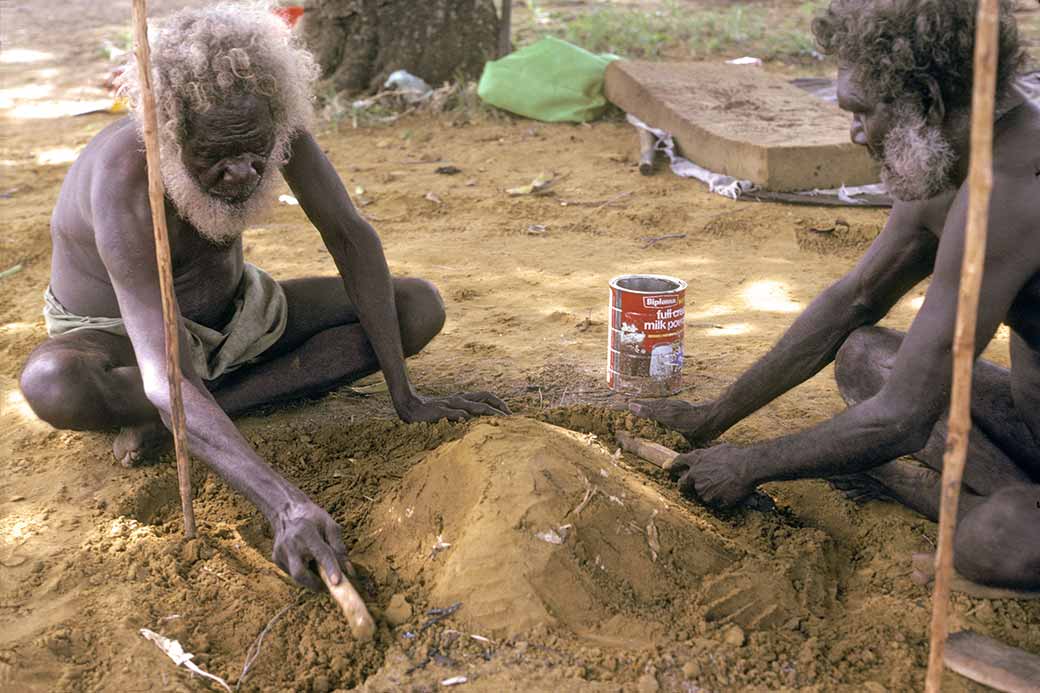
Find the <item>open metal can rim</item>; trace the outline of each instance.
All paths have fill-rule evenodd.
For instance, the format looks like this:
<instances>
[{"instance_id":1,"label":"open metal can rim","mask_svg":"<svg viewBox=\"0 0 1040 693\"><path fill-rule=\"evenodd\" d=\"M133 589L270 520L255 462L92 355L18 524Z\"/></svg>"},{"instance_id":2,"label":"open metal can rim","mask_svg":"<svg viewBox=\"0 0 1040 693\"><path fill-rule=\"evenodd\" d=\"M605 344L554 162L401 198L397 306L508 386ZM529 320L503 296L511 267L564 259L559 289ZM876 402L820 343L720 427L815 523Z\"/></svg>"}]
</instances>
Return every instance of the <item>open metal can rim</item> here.
<instances>
[{"instance_id":1,"label":"open metal can rim","mask_svg":"<svg viewBox=\"0 0 1040 693\"><path fill-rule=\"evenodd\" d=\"M612 278L609 283L610 288L627 293L645 295L652 295L676 293L684 291L688 288L688 283L681 279L672 276L652 274L626 274ZM619 282L628 279L656 279L674 283L674 288L659 290L642 291L625 287L619 285Z\"/></svg>"}]
</instances>

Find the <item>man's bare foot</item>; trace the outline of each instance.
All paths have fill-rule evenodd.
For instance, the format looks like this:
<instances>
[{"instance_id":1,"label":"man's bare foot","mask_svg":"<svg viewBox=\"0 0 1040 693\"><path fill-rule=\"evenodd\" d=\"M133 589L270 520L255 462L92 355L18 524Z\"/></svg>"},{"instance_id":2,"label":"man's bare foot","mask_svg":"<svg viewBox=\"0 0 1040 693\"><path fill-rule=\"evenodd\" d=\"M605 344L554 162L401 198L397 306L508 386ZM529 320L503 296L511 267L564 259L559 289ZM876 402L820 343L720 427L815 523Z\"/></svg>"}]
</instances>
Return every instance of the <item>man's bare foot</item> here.
<instances>
[{"instance_id":1,"label":"man's bare foot","mask_svg":"<svg viewBox=\"0 0 1040 693\"><path fill-rule=\"evenodd\" d=\"M169 430L160 422L122 428L116 437L113 444L113 453L117 461L126 467L133 467L143 462L155 460L159 455L169 449L172 444L172 437Z\"/></svg>"},{"instance_id":2,"label":"man's bare foot","mask_svg":"<svg viewBox=\"0 0 1040 693\"><path fill-rule=\"evenodd\" d=\"M954 571L950 583L951 590L979 598L998 599L1022 599L1027 600L1040 599L1040 591L1030 590L1020 590L989 586L971 581ZM923 586L931 586L935 576L935 555L931 553L917 553L912 555L911 560L912 571L911 580L916 584Z\"/></svg>"},{"instance_id":3,"label":"man's bare foot","mask_svg":"<svg viewBox=\"0 0 1040 693\"><path fill-rule=\"evenodd\" d=\"M830 477L826 479L830 486L841 493L845 498L857 504L862 504L875 500L881 500L890 501L894 500L884 485L866 473L855 473Z\"/></svg>"},{"instance_id":4,"label":"man's bare foot","mask_svg":"<svg viewBox=\"0 0 1040 693\"><path fill-rule=\"evenodd\" d=\"M718 433L711 428L709 404L691 404L685 401L676 399L659 399L655 400L639 400L629 403L628 408L636 416L653 420L682 434L691 445L702 445L717 437Z\"/></svg>"}]
</instances>

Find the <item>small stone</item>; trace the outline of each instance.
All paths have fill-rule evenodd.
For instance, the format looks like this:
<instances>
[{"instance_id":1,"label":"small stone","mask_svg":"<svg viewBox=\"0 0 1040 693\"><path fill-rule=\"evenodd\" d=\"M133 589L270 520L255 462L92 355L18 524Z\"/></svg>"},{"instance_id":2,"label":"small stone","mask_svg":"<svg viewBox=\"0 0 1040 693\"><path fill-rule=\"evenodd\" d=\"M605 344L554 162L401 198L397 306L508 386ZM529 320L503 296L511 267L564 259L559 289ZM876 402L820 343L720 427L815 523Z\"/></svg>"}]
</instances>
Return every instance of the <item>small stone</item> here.
<instances>
[{"instance_id":1,"label":"small stone","mask_svg":"<svg viewBox=\"0 0 1040 693\"><path fill-rule=\"evenodd\" d=\"M723 641L728 644L734 647L743 647L746 641L746 637L745 633L741 627L735 624L733 624L726 629L723 635Z\"/></svg>"},{"instance_id":2,"label":"small stone","mask_svg":"<svg viewBox=\"0 0 1040 693\"><path fill-rule=\"evenodd\" d=\"M638 684L637 686L639 693L658 693L660 687L656 678L650 674L645 674L638 679Z\"/></svg>"},{"instance_id":3,"label":"small stone","mask_svg":"<svg viewBox=\"0 0 1040 693\"><path fill-rule=\"evenodd\" d=\"M314 693L329 693L332 689L332 685L328 677L324 675L317 675L313 680L311 688Z\"/></svg>"},{"instance_id":4,"label":"small stone","mask_svg":"<svg viewBox=\"0 0 1040 693\"><path fill-rule=\"evenodd\" d=\"M387 623L394 627L405 623L411 619L413 611L412 607L403 594L395 594L391 599L389 604L384 613L384 617Z\"/></svg>"},{"instance_id":5,"label":"small stone","mask_svg":"<svg viewBox=\"0 0 1040 693\"><path fill-rule=\"evenodd\" d=\"M974 617L983 621L989 621L994 618L995 614L992 604L988 601L983 601L974 609Z\"/></svg>"},{"instance_id":6,"label":"small stone","mask_svg":"<svg viewBox=\"0 0 1040 693\"><path fill-rule=\"evenodd\" d=\"M692 680L698 678L701 673L701 667L699 663L695 661L688 661L682 668L682 672L685 678Z\"/></svg>"},{"instance_id":7,"label":"small stone","mask_svg":"<svg viewBox=\"0 0 1040 693\"><path fill-rule=\"evenodd\" d=\"M14 495L10 497L10 502L17 502L25 500L25 496L21 495Z\"/></svg>"}]
</instances>

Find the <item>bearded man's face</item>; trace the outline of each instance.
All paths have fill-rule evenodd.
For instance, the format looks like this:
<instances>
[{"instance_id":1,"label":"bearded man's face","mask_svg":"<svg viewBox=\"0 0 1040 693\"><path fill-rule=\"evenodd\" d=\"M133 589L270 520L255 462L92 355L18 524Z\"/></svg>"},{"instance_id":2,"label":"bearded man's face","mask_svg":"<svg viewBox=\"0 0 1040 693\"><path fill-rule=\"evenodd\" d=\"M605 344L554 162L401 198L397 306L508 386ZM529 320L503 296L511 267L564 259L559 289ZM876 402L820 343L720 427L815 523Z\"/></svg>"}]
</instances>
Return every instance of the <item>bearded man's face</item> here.
<instances>
[{"instance_id":1,"label":"bearded man's face","mask_svg":"<svg viewBox=\"0 0 1040 693\"><path fill-rule=\"evenodd\" d=\"M277 163L272 160L285 144L277 141L277 130L268 101L253 95L239 95L227 99L204 112L188 114L179 157L164 156L162 162L163 176L168 194L179 214L196 228L199 233L214 243L225 244L235 241L249 223L254 222L259 214L266 210L271 200Z\"/></svg>"},{"instance_id":2,"label":"bearded man's face","mask_svg":"<svg viewBox=\"0 0 1040 693\"><path fill-rule=\"evenodd\" d=\"M839 69L838 88L839 106L853 115L850 137L854 143L867 147L872 157L881 164L881 178L892 195L903 201L930 199L956 186L953 176L956 161L955 150L940 126L929 124L920 102L910 97L893 101L885 101L870 93L855 78L851 69Z\"/></svg>"}]
</instances>

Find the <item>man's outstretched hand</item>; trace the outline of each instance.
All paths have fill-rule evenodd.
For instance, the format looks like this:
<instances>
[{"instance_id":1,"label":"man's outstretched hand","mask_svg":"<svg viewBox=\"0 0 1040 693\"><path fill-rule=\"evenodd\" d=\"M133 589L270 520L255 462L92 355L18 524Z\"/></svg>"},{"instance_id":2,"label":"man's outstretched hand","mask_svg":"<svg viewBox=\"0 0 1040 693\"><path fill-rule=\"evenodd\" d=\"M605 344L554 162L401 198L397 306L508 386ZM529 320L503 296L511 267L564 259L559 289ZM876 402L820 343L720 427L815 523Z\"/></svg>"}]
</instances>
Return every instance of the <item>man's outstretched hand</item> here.
<instances>
[{"instance_id":1,"label":"man's outstretched hand","mask_svg":"<svg viewBox=\"0 0 1040 693\"><path fill-rule=\"evenodd\" d=\"M756 485L752 479L740 448L724 444L715 447L694 451L680 455L676 458L669 470L670 475L677 481L680 491L686 496L716 508L727 508L736 506L749 497L755 490Z\"/></svg>"},{"instance_id":2,"label":"man's outstretched hand","mask_svg":"<svg viewBox=\"0 0 1040 693\"><path fill-rule=\"evenodd\" d=\"M307 499L294 503L272 523L275 535L272 560L299 584L315 591L326 591L317 570L317 565L322 566L333 584L338 584L344 579L343 568L350 569L339 526L326 511Z\"/></svg>"},{"instance_id":3,"label":"man's outstretched hand","mask_svg":"<svg viewBox=\"0 0 1040 693\"><path fill-rule=\"evenodd\" d=\"M712 403L691 404L677 399L659 399L655 400L637 400L629 403L628 408L636 416L653 420L680 433L693 445L703 444L715 438L722 432L715 430L712 418Z\"/></svg>"},{"instance_id":4,"label":"man's outstretched hand","mask_svg":"<svg viewBox=\"0 0 1040 693\"><path fill-rule=\"evenodd\" d=\"M427 397L415 396L412 401L398 409L399 417L407 423L420 422L431 422L447 419L451 421L462 421L477 416L504 416L510 414L508 406L496 396L487 392L474 392L442 397Z\"/></svg>"}]
</instances>

